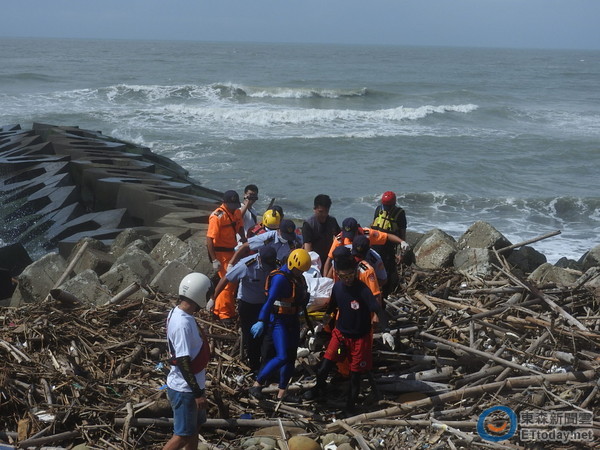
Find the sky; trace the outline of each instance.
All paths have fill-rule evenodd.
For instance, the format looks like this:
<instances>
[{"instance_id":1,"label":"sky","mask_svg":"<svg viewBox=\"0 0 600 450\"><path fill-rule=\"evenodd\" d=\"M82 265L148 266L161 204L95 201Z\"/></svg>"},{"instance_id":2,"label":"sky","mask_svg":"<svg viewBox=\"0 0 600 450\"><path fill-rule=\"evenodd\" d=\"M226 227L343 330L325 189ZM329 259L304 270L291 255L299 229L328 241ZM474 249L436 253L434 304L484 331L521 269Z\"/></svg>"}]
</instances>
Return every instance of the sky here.
<instances>
[{"instance_id":1,"label":"sky","mask_svg":"<svg viewBox=\"0 0 600 450\"><path fill-rule=\"evenodd\" d=\"M0 37L29 37L218 41L368 44L430 46L583 49L600 49L600 0L94 0L20 0L3 2L0 11Z\"/></svg>"}]
</instances>

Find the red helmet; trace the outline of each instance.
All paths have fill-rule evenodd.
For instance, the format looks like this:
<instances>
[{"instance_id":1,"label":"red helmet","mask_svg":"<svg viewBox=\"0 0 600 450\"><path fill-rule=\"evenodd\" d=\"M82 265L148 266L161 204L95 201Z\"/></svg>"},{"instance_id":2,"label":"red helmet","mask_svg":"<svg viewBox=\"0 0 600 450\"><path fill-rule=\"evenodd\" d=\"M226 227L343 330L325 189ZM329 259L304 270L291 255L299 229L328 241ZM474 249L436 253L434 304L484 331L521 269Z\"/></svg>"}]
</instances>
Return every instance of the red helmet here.
<instances>
[{"instance_id":1,"label":"red helmet","mask_svg":"<svg viewBox=\"0 0 600 450\"><path fill-rule=\"evenodd\" d=\"M391 191L387 191L382 195L381 199L381 203L384 205L388 206L392 206L396 204L396 194Z\"/></svg>"}]
</instances>

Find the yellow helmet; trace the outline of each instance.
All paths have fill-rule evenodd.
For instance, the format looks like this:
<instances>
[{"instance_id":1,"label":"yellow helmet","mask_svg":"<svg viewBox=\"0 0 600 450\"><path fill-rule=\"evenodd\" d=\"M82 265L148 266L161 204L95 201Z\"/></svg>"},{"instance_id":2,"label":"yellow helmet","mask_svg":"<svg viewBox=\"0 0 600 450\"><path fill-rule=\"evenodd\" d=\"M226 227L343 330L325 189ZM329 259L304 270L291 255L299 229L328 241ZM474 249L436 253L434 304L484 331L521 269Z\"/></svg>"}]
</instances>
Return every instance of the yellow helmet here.
<instances>
[{"instance_id":1,"label":"yellow helmet","mask_svg":"<svg viewBox=\"0 0 600 450\"><path fill-rule=\"evenodd\" d=\"M281 219L281 214L277 211L273 209L268 209L263 215L262 222L264 226L270 229L278 229L280 225Z\"/></svg>"},{"instance_id":2,"label":"yellow helmet","mask_svg":"<svg viewBox=\"0 0 600 450\"><path fill-rule=\"evenodd\" d=\"M309 254L306 250L302 249L295 249L289 254L287 262L287 266L289 270L296 268L304 272L308 270L311 266L311 258Z\"/></svg>"}]
</instances>

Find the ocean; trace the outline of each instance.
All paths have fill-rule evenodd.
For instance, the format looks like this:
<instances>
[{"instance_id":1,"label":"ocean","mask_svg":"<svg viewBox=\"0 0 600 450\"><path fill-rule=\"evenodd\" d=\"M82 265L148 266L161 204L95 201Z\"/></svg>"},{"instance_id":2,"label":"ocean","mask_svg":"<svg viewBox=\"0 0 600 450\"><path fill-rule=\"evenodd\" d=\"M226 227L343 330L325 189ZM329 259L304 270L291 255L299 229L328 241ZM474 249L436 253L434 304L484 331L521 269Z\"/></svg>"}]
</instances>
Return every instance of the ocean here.
<instances>
[{"instance_id":1,"label":"ocean","mask_svg":"<svg viewBox=\"0 0 600 450\"><path fill-rule=\"evenodd\" d=\"M259 185L258 209L261 213L273 197L290 217L305 218L311 214L314 195L325 192L333 199L332 215L340 222L351 215L367 227L382 192L392 190L398 194L398 202L406 211L409 231L424 232L437 227L458 239L475 220L488 221L515 244L559 229L562 234L531 245L553 262L564 256L575 260L600 242L600 193L598 187L600 160L600 51L238 43L94 40L4 39L0 40L0 125L19 124L28 128L32 122L79 126L142 145L181 164L201 184L219 190L236 189L240 194L247 183Z\"/></svg>"}]
</instances>

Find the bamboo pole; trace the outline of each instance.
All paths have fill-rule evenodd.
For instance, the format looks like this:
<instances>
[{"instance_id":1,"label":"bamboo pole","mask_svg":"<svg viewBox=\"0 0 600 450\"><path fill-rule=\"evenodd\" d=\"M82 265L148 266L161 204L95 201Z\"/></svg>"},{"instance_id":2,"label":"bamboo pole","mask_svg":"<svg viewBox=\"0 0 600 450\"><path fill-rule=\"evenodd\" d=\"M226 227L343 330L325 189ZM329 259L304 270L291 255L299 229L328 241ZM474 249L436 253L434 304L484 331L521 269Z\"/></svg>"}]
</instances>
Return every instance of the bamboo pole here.
<instances>
[{"instance_id":1,"label":"bamboo pole","mask_svg":"<svg viewBox=\"0 0 600 450\"><path fill-rule=\"evenodd\" d=\"M52 289L57 289L69 276L69 275L87 248L89 241L85 241L80 248L61 276L56 282Z\"/></svg>"},{"instance_id":2,"label":"bamboo pole","mask_svg":"<svg viewBox=\"0 0 600 450\"><path fill-rule=\"evenodd\" d=\"M362 414L348 418L343 421L350 425L369 420L393 416L412 411L419 408L430 407L460 400L466 398L480 396L489 392L508 390L546 383L555 384L573 381L591 380L597 376L595 369L589 371L538 375L509 378L503 381L495 382L479 386L463 388L446 393L420 400L369 413ZM327 425L326 429L329 431L339 430L341 419L331 424Z\"/></svg>"},{"instance_id":3,"label":"bamboo pole","mask_svg":"<svg viewBox=\"0 0 600 450\"><path fill-rule=\"evenodd\" d=\"M561 234L561 230L556 230L556 231L548 233L544 235L528 240L517 243L497 250L498 253L503 253L516 248L533 243Z\"/></svg>"}]
</instances>

